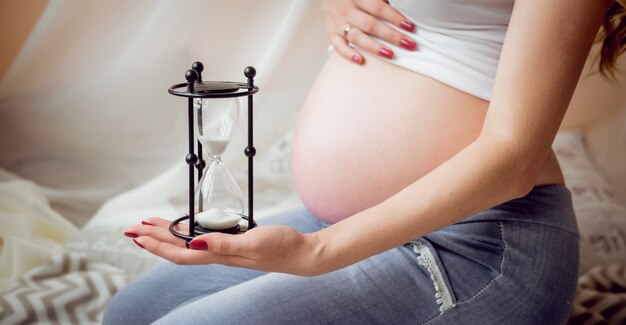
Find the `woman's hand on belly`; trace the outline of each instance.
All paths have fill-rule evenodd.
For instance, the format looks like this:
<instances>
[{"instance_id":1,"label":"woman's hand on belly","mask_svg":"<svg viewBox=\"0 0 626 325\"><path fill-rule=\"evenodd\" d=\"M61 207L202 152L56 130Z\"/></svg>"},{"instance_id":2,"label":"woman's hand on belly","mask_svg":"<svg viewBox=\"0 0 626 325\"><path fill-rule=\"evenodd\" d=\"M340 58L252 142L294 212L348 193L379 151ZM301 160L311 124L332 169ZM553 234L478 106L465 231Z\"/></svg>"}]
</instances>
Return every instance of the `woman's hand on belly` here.
<instances>
[{"instance_id":1,"label":"woman's hand on belly","mask_svg":"<svg viewBox=\"0 0 626 325\"><path fill-rule=\"evenodd\" d=\"M372 35L388 42L412 51L416 49L417 44L414 40L386 25L383 21L386 21L409 32L414 32L416 26L385 1L379 0L323 0L321 6L327 29L327 34L332 45L343 57L358 64L364 64L364 57L356 50L347 45L347 41L367 51L391 60L395 55L392 50L373 39Z\"/></svg>"}]
</instances>

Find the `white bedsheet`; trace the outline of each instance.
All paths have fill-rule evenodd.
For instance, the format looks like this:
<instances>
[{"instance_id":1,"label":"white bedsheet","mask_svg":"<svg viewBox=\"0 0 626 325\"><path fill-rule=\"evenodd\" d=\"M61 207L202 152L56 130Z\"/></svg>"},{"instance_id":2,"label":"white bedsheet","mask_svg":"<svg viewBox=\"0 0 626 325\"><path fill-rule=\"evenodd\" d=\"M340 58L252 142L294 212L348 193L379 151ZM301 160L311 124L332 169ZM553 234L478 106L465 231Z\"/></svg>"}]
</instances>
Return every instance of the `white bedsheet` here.
<instances>
[{"instance_id":1,"label":"white bedsheet","mask_svg":"<svg viewBox=\"0 0 626 325\"><path fill-rule=\"evenodd\" d=\"M59 214L50 207L47 199L43 193L36 185L29 181L24 180L0 168L0 292L2 292L8 283L20 277L23 273L40 264L47 262L54 252L62 249L62 244L73 235L77 234L78 230L74 225Z\"/></svg>"}]
</instances>

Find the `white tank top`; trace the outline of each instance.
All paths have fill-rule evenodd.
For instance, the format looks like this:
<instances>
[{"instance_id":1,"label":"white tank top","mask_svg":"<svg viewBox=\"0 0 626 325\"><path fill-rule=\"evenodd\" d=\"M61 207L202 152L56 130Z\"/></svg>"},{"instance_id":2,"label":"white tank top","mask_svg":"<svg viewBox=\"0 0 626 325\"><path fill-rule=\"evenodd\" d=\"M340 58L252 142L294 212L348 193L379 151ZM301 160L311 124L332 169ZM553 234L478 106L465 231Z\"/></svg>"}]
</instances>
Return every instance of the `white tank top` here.
<instances>
[{"instance_id":1,"label":"white tank top","mask_svg":"<svg viewBox=\"0 0 626 325\"><path fill-rule=\"evenodd\" d=\"M389 0L390 4L416 25L415 34L393 27L416 41L418 50L412 51L379 40L394 51L395 57L390 62L442 82L450 86L485 100L490 100L500 54L512 11L514 0Z\"/></svg>"}]
</instances>

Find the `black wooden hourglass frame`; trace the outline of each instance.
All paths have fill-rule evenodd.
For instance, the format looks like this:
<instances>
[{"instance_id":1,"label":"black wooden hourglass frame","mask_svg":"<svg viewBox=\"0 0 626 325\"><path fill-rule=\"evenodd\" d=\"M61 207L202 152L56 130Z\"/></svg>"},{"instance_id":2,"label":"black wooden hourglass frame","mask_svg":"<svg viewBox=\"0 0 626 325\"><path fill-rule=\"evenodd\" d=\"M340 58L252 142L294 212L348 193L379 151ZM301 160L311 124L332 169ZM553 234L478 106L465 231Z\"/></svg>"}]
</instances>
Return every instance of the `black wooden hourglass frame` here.
<instances>
[{"instance_id":1,"label":"black wooden hourglass frame","mask_svg":"<svg viewBox=\"0 0 626 325\"><path fill-rule=\"evenodd\" d=\"M189 152L185 159L189 167L189 211L188 215L178 218L170 223L169 230L175 236L185 240L187 246L195 236L211 232L239 233L254 228L256 224L253 218L253 158L256 154L256 150L253 145L253 96L260 89L253 83L256 72L255 68L251 66L245 67L244 74L247 79L247 83L223 81L203 81L201 73L204 69L202 62L194 62L190 70L185 73L186 83L175 84L168 89L169 94L181 97L186 97L188 101L188 140ZM204 169L206 165L202 155L202 144L195 139L194 124L194 99L233 98L247 96L248 116L247 127L248 131L248 144L243 153L248 157L248 216L242 215L242 219L247 220L247 227L236 226L228 229L207 229L199 225L195 219L195 190L196 182L200 181ZM185 220L189 220L188 227L189 234L183 234L175 230L175 226ZM194 176L194 167L198 170L197 181ZM194 144L197 144L197 156L194 150Z\"/></svg>"}]
</instances>

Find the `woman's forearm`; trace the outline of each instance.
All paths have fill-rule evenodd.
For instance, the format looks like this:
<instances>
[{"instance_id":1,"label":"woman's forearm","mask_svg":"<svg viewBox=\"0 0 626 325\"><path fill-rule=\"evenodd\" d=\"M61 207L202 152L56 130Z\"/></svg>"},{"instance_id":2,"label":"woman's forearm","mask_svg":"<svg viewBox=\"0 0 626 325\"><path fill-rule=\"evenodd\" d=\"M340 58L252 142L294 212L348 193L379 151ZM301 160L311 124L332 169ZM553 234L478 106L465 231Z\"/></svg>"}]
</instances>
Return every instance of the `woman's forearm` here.
<instances>
[{"instance_id":1,"label":"woman's forearm","mask_svg":"<svg viewBox=\"0 0 626 325\"><path fill-rule=\"evenodd\" d=\"M405 243L427 233L459 221L481 211L526 194L530 190L535 178L536 165L528 162L530 157L523 157L523 152L502 136L482 136L456 155L426 175L383 202L312 235L317 247L314 266L319 274L338 269Z\"/></svg>"}]
</instances>

